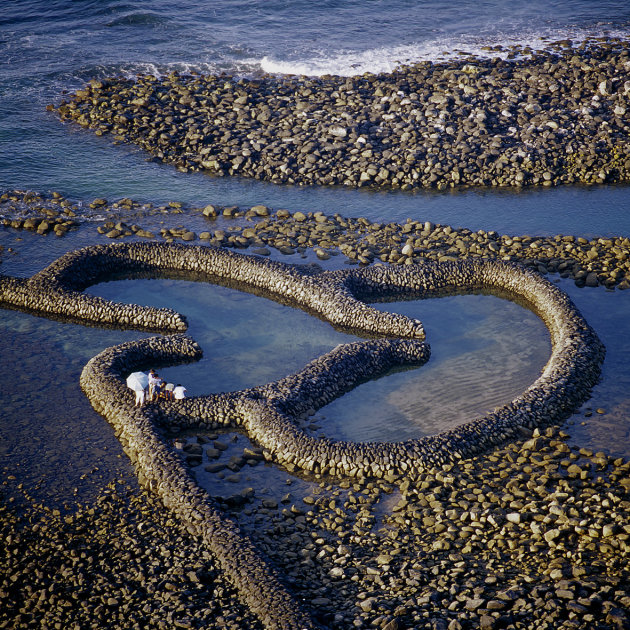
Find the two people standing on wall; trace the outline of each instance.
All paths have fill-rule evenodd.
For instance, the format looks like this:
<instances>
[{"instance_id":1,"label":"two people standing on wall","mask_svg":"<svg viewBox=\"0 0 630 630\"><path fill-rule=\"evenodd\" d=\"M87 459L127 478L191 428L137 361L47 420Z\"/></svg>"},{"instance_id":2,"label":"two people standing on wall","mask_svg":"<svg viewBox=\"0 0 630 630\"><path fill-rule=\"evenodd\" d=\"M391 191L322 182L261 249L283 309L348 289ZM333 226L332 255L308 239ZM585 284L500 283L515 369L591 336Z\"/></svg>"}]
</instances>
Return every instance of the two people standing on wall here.
<instances>
[{"instance_id":1,"label":"two people standing on wall","mask_svg":"<svg viewBox=\"0 0 630 630\"><path fill-rule=\"evenodd\" d=\"M146 401L151 402L155 402L160 399L171 400L183 400L186 396L186 388L179 384L176 386L172 383L166 383L152 368L147 375L138 371L129 376L127 383L136 392L135 407L142 407Z\"/></svg>"}]
</instances>

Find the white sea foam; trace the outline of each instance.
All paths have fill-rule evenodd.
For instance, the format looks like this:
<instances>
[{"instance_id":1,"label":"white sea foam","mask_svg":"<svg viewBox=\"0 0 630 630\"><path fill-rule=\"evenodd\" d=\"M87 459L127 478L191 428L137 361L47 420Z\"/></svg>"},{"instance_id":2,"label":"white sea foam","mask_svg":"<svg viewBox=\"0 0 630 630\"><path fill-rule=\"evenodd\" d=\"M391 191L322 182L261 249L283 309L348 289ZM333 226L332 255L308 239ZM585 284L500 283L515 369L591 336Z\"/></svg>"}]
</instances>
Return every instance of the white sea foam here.
<instances>
[{"instance_id":1,"label":"white sea foam","mask_svg":"<svg viewBox=\"0 0 630 630\"><path fill-rule=\"evenodd\" d=\"M140 75L151 75L161 78L173 72L179 72L183 74L199 73L202 74L214 74L221 71L216 64L191 61L181 61L166 63L145 62L140 61L136 62L121 64L115 64L99 67L98 72L93 75L102 78L116 76L122 76L126 78L132 79Z\"/></svg>"},{"instance_id":2,"label":"white sea foam","mask_svg":"<svg viewBox=\"0 0 630 630\"><path fill-rule=\"evenodd\" d=\"M567 39L578 45L588 39L605 35L612 38L630 39L630 29L591 30L579 29L549 29L548 31L513 34L499 32L483 37L464 35L457 37L444 37L413 44L369 49L361 51L343 51L331 54L315 54L308 59L282 60L265 55L260 62L260 68L265 72L273 74L287 74L313 76L329 75L346 76L354 76L366 73L384 73L393 71L397 67L422 61L442 61L464 55L472 55L483 58L494 57L507 58L508 51L490 51L487 47L499 45L505 47L515 46L526 47L536 50L547 49L552 42Z\"/></svg>"},{"instance_id":3,"label":"white sea foam","mask_svg":"<svg viewBox=\"0 0 630 630\"><path fill-rule=\"evenodd\" d=\"M233 61L214 62L194 61L180 61L164 63L146 62L135 62L123 64L115 64L98 67L97 71L92 71L89 77L105 78L115 76L120 76L130 79L134 79L141 75L152 75L158 78L162 78L173 72L177 72L184 75L195 74L210 74L215 75L223 72L233 75L252 75L260 72L261 63L259 59L250 58Z\"/></svg>"}]
</instances>

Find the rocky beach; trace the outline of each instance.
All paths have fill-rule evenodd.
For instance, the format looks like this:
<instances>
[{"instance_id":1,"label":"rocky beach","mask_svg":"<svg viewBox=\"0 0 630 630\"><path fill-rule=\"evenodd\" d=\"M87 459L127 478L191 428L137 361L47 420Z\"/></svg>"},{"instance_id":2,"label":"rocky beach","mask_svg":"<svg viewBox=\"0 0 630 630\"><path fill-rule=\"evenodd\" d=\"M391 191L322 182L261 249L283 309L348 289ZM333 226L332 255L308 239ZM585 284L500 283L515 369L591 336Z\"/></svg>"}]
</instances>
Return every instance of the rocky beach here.
<instances>
[{"instance_id":1,"label":"rocky beach","mask_svg":"<svg viewBox=\"0 0 630 630\"><path fill-rule=\"evenodd\" d=\"M312 250L321 262L342 254L346 263L367 265L378 261L403 266L426 260L442 261L478 258L517 262L545 274L554 273L574 279L578 286L617 288L621 290L630 288L630 238L626 236L588 238L562 233L551 237L499 233L410 220L403 224L374 222L364 218L345 217L337 213L330 215L280 209L276 211L262 204L250 207L209 205L197 207L175 200L163 205L124 199L111 202L101 197L80 205L56 193L50 195L24 191L6 191L0 197L0 224L8 228L61 236L85 218L98 217L95 230L113 241L131 237L168 242L197 242L269 256L272 249L287 256ZM167 214L175 218L184 213L203 217L208 221L196 230L181 224L156 230L142 228L143 219ZM231 220L231 224L215 229L213 223L217 216Z\"/></svg>"},{"instance_id":2,"label":"rocky beach","mask_svg":"<svg viewBox=\"0 0 630 630\"><path fill-rule=\"evenodd\" d=\"M252 486L217 496L218 506L258 551L312 625L326 627L438 628L581 627L625 628L629 621L627 584L629 461L584 447L566 446L567 434L554 427L533 430L524 426L511 444L437 467L427 465L412 474L389 473L372 478L331 477L321 472L304 476L305 485L288 492L275 485L271 495ZM68 514L38 505L11 475L4 475L4 518L7 570L3 586L6 627L28 627L43 620L50 626L107 622L114 627L134 627L126 621L132 617L140 627L256 627L259 622L241 605L239 596L200 533L167 512L160 515L152 493L116 482L95 503ZM415 246L415 237L438 244L426 258L441 263L497 257L461 247L461 243L519 242L519 238L410 223L372 228L370 221L269 209L207 206L194 209L175 201L162 207L126 200L110 203L103 199L80 205L57 196L9 191L2 196L6 232L18 238L23 229L46 239L64 239L85 231L110 242L194 245L192 241L255 254L261 262L302 252L326 265L342 252L351 269L371 268L370 262L349 254L374 233L384 238L371 252L377 263L409 270L422 263L422 255L400 244ZM255 445L228 449L230 434L215 426L199 432L182 427L163 434L193 480L203 468L212 480L263 466L263 452ZM224 217L234 225L223 241L213 231L178 227L156 231L151 220L166 214L183 224L210 225ZM514 249L504 263L521 262L553 278L572 268L533 258L520 259ZM597 239L585 251L602 245L602 257L618 255L623 239ZM265 627L299 627L283 619L281 610L262 617ZM575 273L572 281L586 291L605 291L604 287ZM577 237L530 240L555 245L560 253L568 243L580 244ZM105 545L106 538L86 538L86 531L118 532L116 545ZM284 472L289 490L301 473L291 464ZM120 576L118 568L131 562L135 569ZM161 541L158 560L149 561L157 541ZM334 237L324 230L324 245L320 226L334 226ZM31 570L43 560L50 570ZM283 245L286 228L295 240ZM253 236L259 231L267 236L264 241Z\"/></svg>"},{"instance_id":3,"label":"rocky beach","mask_svg":"<svg viewBox=\"0 0 630 630\"><path fill-rule=\"evenodd\" d=\"M12 9L0 37L8 68L0 65L0 87L8 89L0 132L13 139L6 163L0 157L0 289L3 398L0 497L0 628L226 629L539 630L630 629L630 416L626 308L630 285L630 237L612 220L601 235L585 213L578 231L468 229L466 210L457 223L431 217L427 200L474 191L506 195L488 206L509 216L511 200L535 190L622 191L630 181L630 39L578 1L562 19L598 25L573 37L569 28L533 43L479 37L430 58L393 46L391 70L345 60L343 50L387 30L385 11L356 6L358 24L379 26L358 34L344 26L342 40L319 7L309 6L296 44L280 9L262 29L241 35L265 13L238 18L218 0L209 19L183 8L124 14L106 1L93 16L76 16L61 2L61 26L29 24ZM418 417L409 437L362 442L326 431L329 404L404 369L421 371L434 360L431 333L418 316L395 312L397 304L464 294L511 301L537 317L550 352L522 391L459 422L438 418L431 433ZM136 408L125 378L132 371L197 363L214 348L195 339L208 297L193 318L177 304L150 306L143 300L166 285L138 289L133 301L117 296L116 282L148 280L194 282L198 295L211 284L295 310L347 337L321 337L322 351L290 369L269 344L257 356L253 334L270 336L268 318L246 325L250 338L207 315L213 342L225 337L251 351L252 361L277 361L283 373L221 392L211 386L180 401L160 401ZM309 64L273 60L295 51L266 46L283 39L271 25L284 23L289 47L321 39L354 71L308 73L318 62L308 44ZM338 191L327 207L298 206L296 192ZM378 211L350 216L342 201L351 190ZM21 85L9 68L21 64L44 86ZM414 200L407 220L391 219L399 199ZM397 402L414 412L413 396L402 389ZM242 41L261 37L261 60ZM445 42L471 26L456 21ZM188 63L199 56L207 44L210 63ZM390 17L408 15L392 2ZM513 373L530 356L514 357ZM96 284L111 284L102 298ZM425 7L427 28L437 29Z\"/></svg>"},{"instance_id":4,"label":"rocky beach","mask_svg":"<svg viewBox=\"0 0 630 630\"><path fill-rule=\"evenodd\" d=\"M226 76L140 76L133 80L113 78L93 81L53 107L62 120L72 121L116 142L136 143L154 157L185 171L204 170L213 175L238 175L285 184L390 187L403 189L484 186L516 187L629 181L628 140L630 53L627 40L588 41L576 46L569 40L555 42L544 50L516 47L504 51L499 45L493 53L505 52L507 59L467 56L441 63L425 62L397 69L393 73L343 77L264 76L248 79Z\"/></svg>"},{"instance_id":5,"label":"rocky beach","mask_svg":"<svg viewBox=\"0 0 630 630\"><path fill-rule=\"evenodd\" d=\"M560 430L551 429L492 453L437 470L429 470L413 481L321 481L302 501L263 499L252 490L230 514L278 569L303 605L324 628L433 628L628 628L630 600L628 581L630 474L628 462L590 451L568 447ZM219 572L215 560L198 538L189 534L148 494L130 491L121 486L108 489L99 500L67 517L22 501L19 517L6 497L17 482L4 479L2 519L3 538L2 623L6 628L49 627L247 628L260 627ZM110 533L116 531L116 541L111 545Z\"/></svg>"}]
</instances>

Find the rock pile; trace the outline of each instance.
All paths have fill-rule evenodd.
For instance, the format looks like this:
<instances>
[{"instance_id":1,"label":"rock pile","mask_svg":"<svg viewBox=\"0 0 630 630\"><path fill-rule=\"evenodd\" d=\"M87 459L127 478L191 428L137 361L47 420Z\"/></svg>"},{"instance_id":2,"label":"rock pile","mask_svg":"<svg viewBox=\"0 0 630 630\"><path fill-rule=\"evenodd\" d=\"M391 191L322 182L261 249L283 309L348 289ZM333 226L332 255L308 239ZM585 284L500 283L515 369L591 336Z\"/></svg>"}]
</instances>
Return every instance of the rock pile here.
<instances>
[{"instance_id":1,"label":"rock pile","mask_svg":"<svg viewBox=\"0 0 630 630\"><path fill-rule=\"evenodd\" d=\"M630 627L630 574L627 567L630 556L630 462L566 444L566 433L550 428L502 449L391 482L348 480L332 484L326 479L303 501L281 507L263 520L264 506L249 508L266 527L252 528L251 536L277 562L283 564L299 592L311 595L333 628L427 628L443 630L561 628L616 630Z\"/></svg>"},{"instance_id":2,"label":"rock pile","mask_svg":"<svg viewBox=\"0 0 630 630\"><path fill-rule=\"evenodd\" d=\"M328 216L323 213L280 210L275 212L263 205L243 208L208 205L204 208L190 208L176 201L160 206L125 199L111 203L101 198L87 204L88 210L59 196L47 197L28 192L12 191L0 195L0 213L6 213L0 224L15 229L29 229L30 222L48 221L42 214L53 213L57 221L64 220L57 215L59 203L67 202L65 208L75 214L74 225L78 224L83 216L106 216L97 231L111 239L130 237L152 239L157 233L129 222L128 216L138 215L144 217L156 214L202 214L211 222L219 216L232 219L244 219L248 223L236 222L228 228L194 231L183 226L160 228L159 236L167 242L200 240L205 243L226 248L249 249L257 255L268 256L273 249L287 255L313 250L319 259L326 260L341 253L348 263L366 265L379 261L397 265L417 263L427 259L438 261L473 258L479 258L518 262L544 274L553 273L573 278L578 286L630 289L630 239L626 237L585 237L561 234L549 237L500 234L494 231L476 230L408 219L404 224L373 222L363 217L349 218L336 214ZM55 228L55 234L61 236L63 232Z\"/></svg>"},{"instance_id":3,"label":"rock pile","mask_svg":"<svg viewBox=\"0 0 630 630\"><path fill-rule=\"evenodd\" d=\"M403 362L425 362L429 350L414 341L383 341L342 347L308 365L303 372L243 395L240 400L216 395L207 400L187 401L182 409L201 426L211 427L239 417L243 427L282 464L308 471L355 476L384 476L420 470L502 443L520 431L563 419L585 400L599 376L604 350L600 341L565 294L538 275L511 264L477 260L394 267L377 266L345 271L320 272L216 248L152 243L121 243L86 248L67 254L28 280L0 276L0 299L7 305L112 325L175 330L186 327L183 317L169 310L114 303L82 294L82 290L94 282L116 275L185 273L213 281L222 279L237 282L240 287L264 291L269 297L284 298L339 325L369 334L424 339L424 331L419 321L380 311L363 303L367 301L437 296L459 291L500 290L521 299L544 320L552 337L552 354L539 379L517 399L483 418L437 436L399 444L351 444L319 441L307 436L283 416L318 409L357 384ZM147 351L151 353L160 340L151 340Z\"/></svg>"},{"instance_id":4,"label":"rock pile","mask_svg":"<svg viewBox=\"0 0 630 630\"><path fill-rule=\"evenodd\" d=\"M200 235L210 243L226 247L251 249L256 253L264 255L272 248L287 254L313 249L319 258L325 260L340 253L351 263L366 265L379 261L397 265L420 263L427 259L438 261L479 258L518 262L544 274L557 273L563 277L572 277L578 286L601 286L623 289L630 288L630 241L629 237L591 238L561 234L549 237L499 234L495 231L476 230L408 219L404 224L372 222L364 218L345 218L338 214L327 216L322 213L278 212L267 218L251 218L252 225L231 228L229 232L218 230Z\"/></svg>"},{"instance_id":5,"label":"rock pile","mask_svg":"<svg viewBox=\"0 0 630 630\"><path fill-rule=\"evenodd\" d=\"M315 627L286 590L272 569L261 557L249 540L241 534L237 526L223 515L208 496L182 467L177 457L155 430L151 413L133 408L122 378L140 365L160 365L164 363L195 360L202 354L199 346L191 339L182 335L172 335L112 347L90 360L81 374L81 386L96 410L108 419L123 447L137 469L139 482L159 496L165 506L172 511L192 534L201 538L217 559L224 573L237 590L242 602L259 617L267 629L300 630Z\"/></svg>"},{"instance_id":6,"label":"rock pile","mask_svg":"<svg viewBox=\"0 0 630 630\"><path fill-rule=\"evenodd\" d=\"M185 172L203 170L219 175L238 175L280 183L387 187L400 188L474 186L550 186L568 183L596 183L626 181L630 178L629 135L630 54L627 41L613 39L583 43L575 48L570 41L513 61L467 57L439 63L424 62L402 67L391 73L350 77L263 76L250 79L227 76L184 76L174 73L162 78L144 74L135 80L116 78L93 81L53 108L61 118L110 136L117 142L136 143L159 160L172 163Z\"/></svg>"},{"instance_id":7,"label":"rock pile","mask_svg":"<svg viewBox=\"0 0 630 630\"><path fill-rule=\"evenodd\" d=\"M71 514L61 514L31 501L20 501L19 511L4 493L18 483L4 480L0 496L0 532L3 542L0 552L0 625L6 628L89 628L135 629L206 628L221 626L232 630L259 629L263 627L252 612L238 602L237 591L226 582L215 558L201 539L190 534L162 506L157 498L116 486L106 488L97 500Z\"/></svg>"},{"instance_id":8,"label":"rock pile","mask_svg":"<svg viewBox=\"0 0 630 630\"><path fill-rule=\"evenodd\" d=\"M397 299L411 296L424 297L452 292L496 288L521 297L545 322L551 335L552 354L539 379L518 398L482 418L436 436L390 444L358 444L313 439L295 425L294 417L309 410L317 410L359 383L403 363L421 363L428 358L428 351L419 341L387 340L343 345L309 364L303 371L276 382L240 393L216 394L163 405L160 420L184 426L210 429L224 425L241 426L269 453L269 457L291 469L343 476L376 477L415 473L429 466L453 461L504 442L522 431L563 419L586 399L598 378L604 350L601 343L565 294L539 276L511 265L482 261L428 264L420 268L404 267L371 267L360 270L327 272L308 277L322 300L328 297L338 306L335 294L341 285L348 300L343 308L344 320L357 329L409 337L407 318L397 323L380 319L381 313L356 300ZM141 356L143 344L149 344L147 352L151 353L160 338L135 343L130 351ZM159 246L142 243L142 249L157 250ZM272 265L271 261L259 260L254 267ZM160 246L178 252L186 248L179 246ZM247 257L227 252L243 260L245 273ZM410 331L414 337L418 334L419 323ZM269 274L267 288L274 279Z\"/></svg>"}]
</instances>

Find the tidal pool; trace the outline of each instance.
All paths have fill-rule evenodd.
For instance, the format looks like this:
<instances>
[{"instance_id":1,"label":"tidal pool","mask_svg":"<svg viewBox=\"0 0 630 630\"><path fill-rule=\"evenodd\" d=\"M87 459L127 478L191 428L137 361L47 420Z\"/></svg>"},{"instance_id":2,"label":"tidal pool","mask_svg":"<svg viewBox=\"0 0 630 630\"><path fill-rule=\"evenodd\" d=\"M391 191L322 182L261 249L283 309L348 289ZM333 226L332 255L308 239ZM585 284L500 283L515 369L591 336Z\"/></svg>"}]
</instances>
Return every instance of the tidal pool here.
<instances>
[{"instance_id":1,"label":"tidal pool","mask_svg":"<svg viewBox=\"0 0 630 630\"><path fill-rule=\"evenodd\" d=\"M511 301L494 296L477 294L374 305L420 319L424 322L432 352L431 360L422 367L395 372L364 384L329 405L311 421L311 428L333 438L355 441L395 441L438 433L474 418L513 399L537 379L550 354L551 348L547 328L534 313ZM311 360L342 343L357 339L304 312L254 295L215 285L167 279L113 281L93 287L89 291L105 298L156 306L169 306L186 315L190 333L204 348L204 358L196 363L162 369L160 374L169 381L184 383L191 395L237 390L276 380L301 369Z\"/></svg>"},{"instance_id":2,"label":"tidal pool","mask_svg":"<svg viewBox=\"0 0 630 630\"><path fill-rule=\"evenodd\" d=\"M396 372L361 385L307 419L304 426L313 434L355 441L392 441L432 434L477 417L515 397L537 378L550 353L549 335L538 317L518 304L490 295L460 295L437 299L374 305L422 319L432 351L431 360L422 367ZM0 447L6 472L16 475L33 496L52 506L91 500L107 482L120 477L135 485L134 471L107 422L92 409L79 387L79 375L86 361L106 347L148 335L137 331L105 330L49 320L3 309L0 313L2 417L0 424ZM167 380L184 383L191 395L237 390L276 380L303 368L309 361L343 343L357 339L306 313L260 297L211 284L168 279L112 281L87 289L91 292L114 300L173 307L187 316L190 334L200 343L205 353L201 362L162 369ZM572 282L549 276L569 293L608 348L601 381L584 407L567 421L565 428L578 444L620 455L630 455L628 347L630 336L630 292L578 289ZM5 246L2 272L22 276L31 275L70 249L108 240L85 227L60 239L9 230L0 231L0 244ZM340 267L340 259L325 261L326 268ZM306 262L298 257L277 257L285 261Z\"/></svg>"},{"instance_id":3,"label":"tidal pool","mask_svg":"<svg viewBox=\"0 0 630 630\"><path fill-rule=\"evenodd\" d=\"M491 295L475 294L375 305L379 308L397 312L423 321L432 352L430 361L420 368L398 372L362 385L321 410L322 428L327 436L357 441L395 441L436 434L481 416L487 412L512 400L536 380L549 357L551 350L549 334L544 324L534 313L511 301Z\"/></svg>"}]
</instances>

